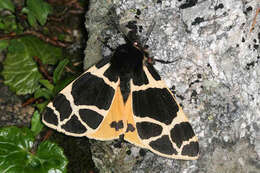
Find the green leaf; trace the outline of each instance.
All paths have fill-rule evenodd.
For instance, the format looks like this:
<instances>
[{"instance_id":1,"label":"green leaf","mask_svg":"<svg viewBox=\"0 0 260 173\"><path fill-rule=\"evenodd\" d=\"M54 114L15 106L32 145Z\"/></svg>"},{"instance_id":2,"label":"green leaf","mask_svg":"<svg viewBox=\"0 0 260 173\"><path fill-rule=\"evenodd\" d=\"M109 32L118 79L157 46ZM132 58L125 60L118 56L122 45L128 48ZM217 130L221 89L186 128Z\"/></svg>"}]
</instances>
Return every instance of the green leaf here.
<instances>
[{"instance_id":1,"label":"green leaf","mask_svg":"<svg viewBox=\"0 0 260 173\"><path fill-rule=\"evenodd\" d=\"M28 47L25 42L27 41L22 38L21 39L17 39L11 40L10 45L8 48L8 52L7 57L4 62L3 65L4 65L4 69L2 73L5 79L4 83L10 87L10 89L18 94L28 94L32 93L40 87L39 83L38 82L41 77L42 77L40 73L38 72L37 65L33 59L32 58L31 53Z\"/></svg>"},{"instance_id":2,"label":"green leaf","mask_svg":"<svg viewBox=\"0 0 260 173\"><path fill-rule=\"evenodd\" d=\"M62 75L63 71L65 67L69 62L69 60L67 59L65 59L61 61L58 65L54 72L53 79L53 81L56 85L57 81L59 81Z\"/></svg>"},{"instance_id":3,"label":"green leaf","mask_svg":"<svg viewBox=\"0 0 260 173\"><path fill-rule=\"evenodd\" d=\"M28 8L30 12L29 13L34 16L41 25L44 25L46 23L48 14L51 13L52 9L50 5L44 1L42 0L27 0L27 8Z\"/></svg>"},{"instance_id":4,"label":"green leaf","mask_svg":"<svg viewBox=\"0 0 260 173\"><path fill-rule=\"evenodd\" d=\"M35 111L32 117L31 122L31 130L34 134L34 136L37 136L41 131L44 126L41 122L41 116L38 111Z\"/></svg>"},{"instance_id":5,"label":"green leaf","mask_svg":"<svg viewBox=\"0 0 260 173\"><path fill-rule=\"evenodd\" d=\"M38 108L41 114L49 102L49 100L47 101L45 101L41 103L37 104L36 105L37 109Z\"/></svg>"},{"instance_id":6,"label":"green leaf","mask_svg":"<svg viewBox=\"0 0 260 173\"><path fill-rule=\"evenodd\" d=\"M6 49L7 48L9 44L9 40L0 40L0 52L4 49Z\"/></svg>"},{"instance_id":7,"label":"green leaf","mask_svg":"<svg viewBox=\"0 0 260 173\"><path fill-rule=\"evenodd\" d=\"M39 88L39 89L35 91L34 95L34 99L35 97L36 99L42 97L47 98L45 99L50 100L52 97L53 96L52 91L49 90L45 88Z\"/></svg>"},{"instance_id":8,"label":"green leaf","mask_svg":"<svg viewBox=\"0 0 260 173\"><path fill-rule=\"evenodd\" d=\"M30 10L26 7L25 7L23 8L22 8L21 12L27 14L28 14Z\"/></svg>"},{"instance_id":9,"label":"green leaf","mask_svg":"<svg viewBox=\"0 0 260 173\"><path fill-rule=\"evenodd\" d=\"M7 173L55 173L53 172L60 173L66 173L66 166L68 162L66 158L63 153L62 149L55 144L48 141L43 142L39 145L37 150L33 154L31 151L33 147L34 143L34 133L27 128L7 127L5 128L0 128L0 172Z\"/></svg>"},{"instance_id":10,"label":"green leaf","mask_svg":"<svg viewBox=\"0 0 260 173\"><path fill-rule=\"evenodd\" d=\"M24 39L24 45L25 43L28 49L28 50L32 56L36 56L41 60L43 64L49 64L53 65L57 63L58 61L62 59L62 49L51 45L46 43L39 39L35 37L31 36L27 36L22 38L23 41Z\"/></svg>"},{"instance_id":11,"label":"green leaf","mask_svg":"<svg viewBox=\"0 0 260 173\"><path fill-rule=\"evenodd\" d=\"M50 90L53 90L54 86L47 80L45 79L41 79L39 82L45 87Z\"/></svg>"},{"instance_id":12,"label":"green leaf","mask_svg":"<svg viewBox=\"0 0 260 173\"><path fill-rule=\"evenodd\" d=\"M34 27L37 25L37 20L33 14L32 13L28 13L27 17L28 15L28 21L31 26Z\"/></svg>"},{"instance_id":13,"label":"green leaf","mask_svg":"<svg viewBox=\"0 0 260 173\"><path fill-rule=\"evenodd\" d=\"M70 83L75 79L76 79L76 76L71 76L69 77L68 77L63 80L58 81L55 86L53 90L53 95L55 95L63 89Z\"/></svg>"},{"instance_id":14,"label":"green leaf","mask_svg":"<svg viewBox=\"0 0 260 173\"><path fill-rule=\"evenodd\" d=\"M2 9L6 9L11 11L12 12L16 11L15 10L14 4L13 4L11 0L1 0L0 3L0 11Z\"/></svg>"},{"instance_id":15,"label":"green leaf","mask_svg":"<svg viewBox=\"0 0 260 173\"><path fill-rule=\"evenodd\" d=\"M63 151L57 144L49 142L50 141L46 141L42 143L41 143L36 154L41 160L42 161L44 161L42 165L42 166L48 168L53 168L48 170L50 171L51 169L54 173L54 171L61 172L66 172L66 166L68 162L66 158L63 153Z\"/></svg>"},{"instance_id":16,"label":"green leaf","mask_svg":"<svg viewBox=\"0 0 260 173\"><path fill-rule=\"evenodd\" d=\"M0 29L3 30L3 33L17 32L19 30L16 19L16 16L12 14L8 15L3 15L1 16L0 14Z\"/></svg>"},{"instance_id":17,"label":"green leaf","mask_svg":"<svg viewBox=\"0 0 260 173\"><path fill-rule=\"evenodd\" d=\"M2 74L5 80L4 83L9 86L11 90L21 95L26 94L30 94L34 92L40 88L39 80L42 78L42 75L39 73L37 64L33 59L33 57L37 57L45 64L53 64L57 63L62 54L61 49L55 47L45 43L37 38L32 36L28 36L17 39L12 39L8 48L8 52L7 57L3 63L4 67Z\"/></svg>"}]
</instances>

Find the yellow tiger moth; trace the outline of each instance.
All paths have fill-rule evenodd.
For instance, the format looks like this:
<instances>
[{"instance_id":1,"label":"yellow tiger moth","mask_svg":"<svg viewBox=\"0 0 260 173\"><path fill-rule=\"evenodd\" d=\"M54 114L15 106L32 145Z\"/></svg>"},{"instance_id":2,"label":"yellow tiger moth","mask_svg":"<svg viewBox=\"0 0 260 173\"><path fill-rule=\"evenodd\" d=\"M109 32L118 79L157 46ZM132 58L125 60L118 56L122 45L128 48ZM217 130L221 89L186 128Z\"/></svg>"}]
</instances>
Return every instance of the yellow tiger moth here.
<instances>
[{"instance_id":1,"label":"yellow tiger moth","mask_svg":"<svg viewBox=\"0 0 260 173\"><path fill-rule=\"evenodd\" d=\"M161 156L175 159L194 160L198 158L199 154L199 147L198 140L188 120L179 104L177 103L175 98L151 63L147 62L147 54L141 47L136 44L129 42L118 47L110 58L105 58L90 68L67 86L48 104L42 119L43 123L49 127L54 129L67 135L79 137L85 136L97 140L111 140L121 138L140 147L147 149Z\"/></svg>"}]
</instances>

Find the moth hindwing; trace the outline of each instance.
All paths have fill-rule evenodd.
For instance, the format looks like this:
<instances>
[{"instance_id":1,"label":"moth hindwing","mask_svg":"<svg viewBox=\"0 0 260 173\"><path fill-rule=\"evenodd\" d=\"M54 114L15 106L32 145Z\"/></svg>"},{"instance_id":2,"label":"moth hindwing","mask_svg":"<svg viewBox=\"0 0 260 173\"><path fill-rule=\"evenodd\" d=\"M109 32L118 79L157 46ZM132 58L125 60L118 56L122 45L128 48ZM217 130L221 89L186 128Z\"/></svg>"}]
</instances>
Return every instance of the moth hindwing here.
<instances>
[{"instance_id":1,"label":"moth hindwing","mask_svg":"<svg viewBox=\"0 0 260 173\"><path fill-rule=\"evenodd\" d=\"M167 87L157 72L152 65L148 63L144 63L145 57L145 53L135 45L128 43L118 47L111 58L104 59L92 67L71 83L65 88L54 98L53 102L49 103L43 116L43 121L47 126L65 134L73 136L83 136L100 140L107 140L116 139L123 135L125 140L136 145L149 150L161 156L177 159L193 160L198 158L199 149L198 140L189 122L182 109L171 92Z\"/></svg>"}]
</instances>

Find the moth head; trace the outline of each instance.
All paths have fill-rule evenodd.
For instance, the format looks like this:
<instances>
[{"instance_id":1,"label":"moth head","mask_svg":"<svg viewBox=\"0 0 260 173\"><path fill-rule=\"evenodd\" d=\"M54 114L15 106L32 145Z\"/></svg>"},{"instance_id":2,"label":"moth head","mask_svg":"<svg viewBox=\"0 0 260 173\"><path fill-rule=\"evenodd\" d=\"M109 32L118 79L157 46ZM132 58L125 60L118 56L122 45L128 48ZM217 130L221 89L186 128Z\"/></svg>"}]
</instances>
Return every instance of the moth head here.
<instances>
[{"instance_id":1,"label":"moth head","mask_svg":"<svg viewBox=\"0 0 260 173\"><path fill-rule=\"evenodd\" d=\"M119 23L113 23L116 25L114 25L117 30L123 37L126 43L117 47L114 52L111 61L112 66L117 69L117 71L121 72L132 71L138 71L138 69L142 69L144 64L148 58L149 56L148 50L148 46L145 46L147 41L154 26L154 21L143 38L142 40L142 37L138 31L138 26L133 26L137 22L129 21L130 22L124 26L128 27L128 32L123 32L124 30Z\"/></svg>"},{"instance_id":2,"label":"moth head","mask_svg":"<svg viewBox=\"0 0 260 173\"><path fill-rule=\"evenodd\" d=\"M143 51L139 47L135 46L134 45L130 43L126 43L126 44L121 45L116 48L115 53L114 51L113 59L118 60L118 62L123 62L133 64L131 63L136 63L138 61L142 61L144 57L144 55Z\"/></svg>"}]
</instances>

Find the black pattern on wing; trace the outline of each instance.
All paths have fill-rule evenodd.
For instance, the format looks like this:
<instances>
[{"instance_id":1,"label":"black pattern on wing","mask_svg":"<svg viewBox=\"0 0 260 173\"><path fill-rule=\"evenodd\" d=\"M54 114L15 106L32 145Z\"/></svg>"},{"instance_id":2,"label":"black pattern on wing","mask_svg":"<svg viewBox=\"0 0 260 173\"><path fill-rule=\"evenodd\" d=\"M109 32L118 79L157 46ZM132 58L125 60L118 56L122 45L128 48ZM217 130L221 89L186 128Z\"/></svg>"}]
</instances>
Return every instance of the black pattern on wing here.
<instances>
[{"instance_id":1,"label":"black pattern on wing","mask_svg":"<svg viewBox=\"0 0 260 173\"><path fill-rule=\"evenodd\" d=\"M193 130L181 108L176 101L173 95L162 80L156 71L151 65L144 66L144 71L150 83L146 84L146 80L142 83L143 78L146 79L142 75L136 76L132 81L138 81L138 85L132 82L132 101L134 117L134 120L136 124L137 132L139 137L143 142L146 147L152 151L160 155L167 157L179 159L188 159L186 160L195 159L198 157L199 147L195 134Z\"/></svg>"},{"instance_id":2,"label":"black pattern on wing","mask_svg":"<svg viewBox=\"0 0 260 173\"><path fill-rule=\"evenodd\" d=\"M115 94L115 90L119 84L118 77L113 75L110 68L110 64L108 60L104 59L96 65L92 67L66 87L54 98L53 102L49 103L44 114L42 118L43 122L48 126L55 129L68 135L75 136L86 136L90 133L95 132L106 116L108 112L112 102ZM113 78L113 82L108 78Z\"/></svg>"},{"instance_id":3,"label":"black pattern on wing","mask_svg":"<svg viewBox=\"0 0 260 173\"><path fill-rule=\"evenodd\" d=\"M74 99L75 106L76 105L94 105L98 107L99 109L103 109L108 110L111 104L115 91L112 87L105 83L103 79L99 77L95 76L95 74L90 74L92 73L87 72L79 78L72 84L72 88L71 93Z\"/></svg>"},{"instance_id":4,"label":"black pattern on wing","mask_svg":"<svg viewBox=\"0 0 260 173\"><path fill-rule=\"evenodd\" d=\"M172 121L177 115L177 113L179 110L177 103L174 100L172 96L166 88L161 89L159 88L147 88L149 89L138 91L134 91L133 94L133 109L135 116L143 118L148 117L163 123L167 125L169 125Z\"/></svg>"}]
</instances>

